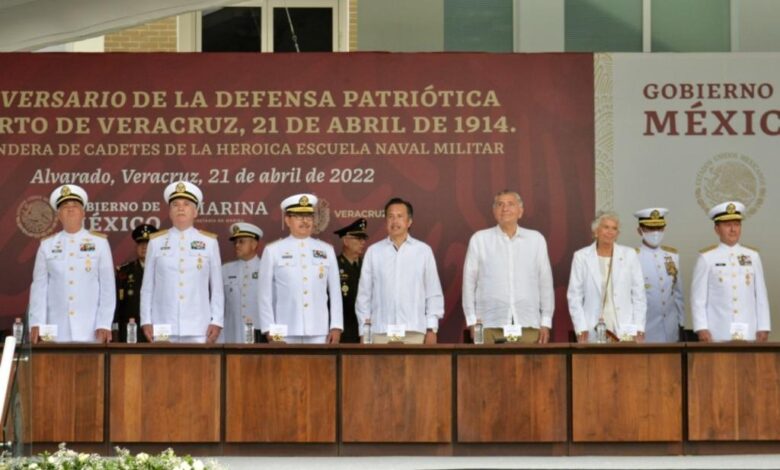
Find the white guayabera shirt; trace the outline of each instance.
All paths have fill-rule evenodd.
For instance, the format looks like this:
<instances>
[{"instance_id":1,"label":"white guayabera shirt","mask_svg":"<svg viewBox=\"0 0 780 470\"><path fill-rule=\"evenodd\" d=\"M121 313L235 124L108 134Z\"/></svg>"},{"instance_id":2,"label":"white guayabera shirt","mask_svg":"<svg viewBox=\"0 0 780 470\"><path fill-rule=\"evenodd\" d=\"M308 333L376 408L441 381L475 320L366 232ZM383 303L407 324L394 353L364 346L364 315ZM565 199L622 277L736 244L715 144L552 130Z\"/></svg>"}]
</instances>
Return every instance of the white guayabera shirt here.
<instances>
[{"instance_id":1,"label":"white guayabera shirt","mask_svg":"<svg viewBox=\"0 0 780 470\"><path fill-rule=\"evenodd\" d=\"M428 328L437 329L439 321L444 315L444 303L442 290L432 249L425 243L408 235L407 239L397 250L389 238L379 241L368 248L362 266L355 309L361 330L366 320L371 319L373 333L387 333L387 324L404 324L407 331L424 333Z\"/></svg>"}]
</instances>

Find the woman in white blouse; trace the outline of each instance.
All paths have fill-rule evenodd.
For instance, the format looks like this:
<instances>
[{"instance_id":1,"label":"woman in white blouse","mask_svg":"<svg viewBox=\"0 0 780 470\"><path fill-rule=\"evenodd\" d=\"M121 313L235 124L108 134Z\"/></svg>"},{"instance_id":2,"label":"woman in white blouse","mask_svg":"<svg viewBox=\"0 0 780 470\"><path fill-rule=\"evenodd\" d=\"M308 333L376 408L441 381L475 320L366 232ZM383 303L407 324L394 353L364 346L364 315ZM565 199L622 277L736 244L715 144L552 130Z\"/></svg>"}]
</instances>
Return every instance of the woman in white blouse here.
<instances>
[{"instance_id":1,"label":"woman in white blouse","mask_svg":"<svg viewBox=\"0 0 780 470\"><path fill-rule=\"evenodd\" d=\"M595 328L600 318L603 318L610 337L625 340L643 341L645 328L646 300L643 275L637 254L634 249L616 243L619 232L619 216L613 212L599 213L592 225L594 243L575 252L573 260L567 295L570 313L578 342L596 342Z\"/></svg>"}]
</instances>

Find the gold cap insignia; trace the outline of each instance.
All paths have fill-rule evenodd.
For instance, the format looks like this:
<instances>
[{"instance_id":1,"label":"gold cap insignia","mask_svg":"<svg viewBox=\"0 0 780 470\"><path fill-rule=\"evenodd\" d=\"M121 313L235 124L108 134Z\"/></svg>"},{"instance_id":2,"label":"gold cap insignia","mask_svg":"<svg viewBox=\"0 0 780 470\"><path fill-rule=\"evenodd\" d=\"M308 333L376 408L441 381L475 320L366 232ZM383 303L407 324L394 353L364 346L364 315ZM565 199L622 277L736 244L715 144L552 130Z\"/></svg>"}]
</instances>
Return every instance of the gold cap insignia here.
<instances>
[{"instance_id":1,"label":"gold cap insignia","mask_svg":"<svg viewBox=\"0 0 780 470\"><path fill-rule=\"evenodd\" d=\"M729 214L733 214L736 212L736 208L734 204L733 203L729 203L726 208L726 212Z\"/></svg>"},{"instance_id":2,"label":"gold cap insignia","mask_svg":"<svg viewBox=\"0 0 780 470\"><path fill-rule=\"evenodd\" d=\"M69 187L67 186L63 186L61 190L61 196L69 196L71 193L71 191Z\"/></svg>"},{"instance_id":3,"label":"gold cap insignia","mask_svg":"<svg viewBox=\"0 0 780 470\"><path fill-rule=\"evenodd\" d=\"M237 225L233 227L232 232L233 234L237 234L241 231L239 225L238 227Z\"/></svg>"},{"instance_id":4,"label":"gold cap insignia","mask_svg":"<svg viewBox=\"0 0 780 470\"><path fill-rule=\"evenodd\" d=\"M658 220L660 218L660 214L658 210L653 210L650 215L650 218L654 220Z\"/></svg>"},{"instance_id":5,"label":"gold cap insignia","mask_svg":"<svg viewBox=\"0 0 780 470\"><path fill-rule=\"evenodd\" d=\"M176 185L175 190L176 193L182 193L186 191L186 188L184 184L180 182Z\"/></svg>"},{"instance_id":6,"label":"gold cap insignia","mask_svg":"<svg viewBox=\"0 0 780 470\"><path fill-rule=\"evenodd\" d=\"M305 207L309 205L309 200L307 196L302 196L299 200L299 205L303 207Z\"/></svg>"}]
</instances>

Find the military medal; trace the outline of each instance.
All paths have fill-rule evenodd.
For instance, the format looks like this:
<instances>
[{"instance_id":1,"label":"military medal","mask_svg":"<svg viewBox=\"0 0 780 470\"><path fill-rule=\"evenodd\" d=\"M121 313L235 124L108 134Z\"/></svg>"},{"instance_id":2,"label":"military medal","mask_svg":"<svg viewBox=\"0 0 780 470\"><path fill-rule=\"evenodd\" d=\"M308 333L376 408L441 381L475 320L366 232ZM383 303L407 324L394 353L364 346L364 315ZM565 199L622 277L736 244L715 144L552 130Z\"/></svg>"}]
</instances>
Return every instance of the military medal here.
<instances>
[{"instance_id":1,"label":"military medal","mask_svg":"<svg viewBox=\"0 0 780 470\"><path fill-rule=\"evenodd\" d=\"M673 277L673 283L676 283L677 279L678 271L673 259L671 256L665 256L665 263L666 271L668 275Z\"/></svg>"},{"instance_id":2,"label":"military medal","mask_svg":"<svg viewBox=\"0 0 780 470\"><path fill-rule=\"evenodd\" d=\"M132 289L128 289L127 294L129 296L133 296L134 294L134 290Z\"/></svg>"},{"instance_id":3,"label":"military medal","mask_svg":"<svg viewBox=\"0 0 780 470\"><path fill-rule=\"evenodd\" d=\"M747 287L748 286L750 286L751 282L751 275L750 273L746 273L746 277L745 278Z\"/></svg>"},{"instance_id":4,"label":"military medal","mask_svg":"<svg viewBox=\"0 0 780 470\"><path fill-rule=\"evenodd\" d=\"M200 270L201 270L203 266L203 262L201 257L199 255L197 262L197 269Z\"/></svg>"},{"instance_id":5,"label":"military medal","mask_svg":"<svg viewBox=\"0 0 780 470\"><path fill-rule=\"evenodd\" d=\"M319 278L322 279L325 277L324 267L322 266L320 266L320 269Z\"/></svg>"},{"instance_id":6,"label":"military medal","mask_svg":"<svg viewBox=\"0 0 780 470\"><path fill-rule=\"evenodd\" d=\"M85 265L85 270L86 272L90 272L91 270L91 260L90 258L86 258Z\"/></svg>"},{"instance_id":7,"label":"military medal","mask_svg":"<svg viewBox=\"0 0 780 470\"><path fill-rule=\"evenodd\" d=\"M341 289L343 296L347 296L349 291L349 287L347 284L343 284L341 288Z\"/></svg>"}]
</instances>

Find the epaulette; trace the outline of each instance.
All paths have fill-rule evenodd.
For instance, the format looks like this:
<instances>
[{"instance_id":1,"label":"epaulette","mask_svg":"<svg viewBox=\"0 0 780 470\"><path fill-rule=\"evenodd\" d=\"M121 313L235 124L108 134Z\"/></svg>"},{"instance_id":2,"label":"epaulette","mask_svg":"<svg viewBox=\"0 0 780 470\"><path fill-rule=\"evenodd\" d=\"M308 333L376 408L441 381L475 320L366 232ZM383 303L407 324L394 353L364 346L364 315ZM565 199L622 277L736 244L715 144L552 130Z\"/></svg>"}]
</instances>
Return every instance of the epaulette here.
<instances>
[{"instance_id":1,"label":"epaulette","mask_svg":"<svg viewBox=\"0 0 780 470\"><path fill-rule=\"evenodd\" d=\"M118 271L127 267L133 264L135 262L133 261L129 261L125 263L116 267L117 272Z\"/></svg>"},{"instance_id":2,"label":"epaulette","mask_svg":"<svg viewBox=\"0 0 780 470\"><path fill-rule=\"evenodd\" d=\"M700 250L699 249L699 253L705 253L713 250L717 248L719 246L718 245L714 245L707 247Z\"/></svg>"},{"instance_id":3,"label":"epaulette","mask_svg":"<svg viewBox=\"0 0 780 470\"><path fill-rule=\"evenodd\" d=\"M636 247L635 249L637 254L639 254L641 249L640 247Z\"/></svg>"},{"instance_id":4,"label":"epaulette","mask_svg":"<svg viewBox=\"0 0 780 470\"><path fill-rule=\"evenodd\" d=\"M742 246L756 252L760 252L759 251L758 249L751 246L745 245L743 244Z\"/></svg>"},{"instance_id":5,"label":"epaulette","mask_svg":"<svg viewBox=\"0 0 780 470\"><path fill-rule=\"evenodd\" d=\"M163 235L167 234L168 230L169 229L165 229L154 233L149 236L149 240L151 240Z\"/></svg>"},{"instance_id":6,"label":"epaulette","mask_svg":"<svg viewBox=\"0 0 780 470\"><path fill-rule=\"evenodd\" d=\"M205 236L215 239L217 239L218 235L214 233L203 230L198 230L199 233Z\"/></svg>"},{"instance_id":7,"label":"epaulette","mask_svg":"<svg viewBox=\"0 0 780 470\"><path fill-rule=\"evenodd\" d=\"M283 240L284 240L283 238L279 238L279 239L273 241L266 244L266 247L277 244L278 243Z\"/></svg>"},{"instance_id":8,"label":"epaulette","mask_svg":"<svg viewBox=\"0 0 780 470\"><path fill-rule=\"evenodd\" d=\"M95 236L106 239L108 238L108 235L104 234L100 232L94 231L90 231L89 233Z\"/></svg>"},{"instance_id":9,"label":"epaulette","mask_svg":"<svg viewBox=\"0 0 780 470\"><path fill-rule=\"evenodd\" d=\"M676 248L668 246L662 245L661 248L663 250L672 253L678 253L678 251Z\"/></svg>"}]
</instances>

